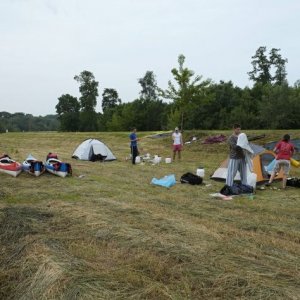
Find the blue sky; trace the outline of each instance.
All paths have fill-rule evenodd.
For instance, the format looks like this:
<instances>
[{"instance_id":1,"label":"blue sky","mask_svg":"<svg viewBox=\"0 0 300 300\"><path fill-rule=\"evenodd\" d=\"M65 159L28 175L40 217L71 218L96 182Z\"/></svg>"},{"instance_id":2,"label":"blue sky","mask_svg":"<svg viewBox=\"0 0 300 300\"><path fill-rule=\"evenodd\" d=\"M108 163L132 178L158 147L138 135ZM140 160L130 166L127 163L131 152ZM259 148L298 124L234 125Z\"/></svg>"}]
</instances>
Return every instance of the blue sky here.
<instances>
[{"instance_id":1,"label":"blue sky","mask_svg":"<svg viewBox=\"0 0 300 300\"><path fill-rule=\"evenodd\" d=\"M0 0L0 111L32 113L34 115L54 114L57 98L66 93L79 97L78 83L72 78L84 70L91 71L99 82L99 93L97 111L101 111L101 95L104 88L115 88L124 103L138 98L140 87L137 81L149 70L155 72L159 87L166 88L168 80L172 79L170 70L177 65L178 54L184 54L186 58L186 66L205 78L210 78L215 82L232 80L234 84L242 87L251 86L247 73L251 68L251 58L259 46L267 46L268 51L272 48L280 48L282 56L288 59L287 69L289 82L292 86L296 80L300 79L300 60L297 55L300 51L300 43L298 38L300 25L300 1L258 0L247 1L237 0L222 1L218 0L107 0Z\"/></svg>"}]
</instances>

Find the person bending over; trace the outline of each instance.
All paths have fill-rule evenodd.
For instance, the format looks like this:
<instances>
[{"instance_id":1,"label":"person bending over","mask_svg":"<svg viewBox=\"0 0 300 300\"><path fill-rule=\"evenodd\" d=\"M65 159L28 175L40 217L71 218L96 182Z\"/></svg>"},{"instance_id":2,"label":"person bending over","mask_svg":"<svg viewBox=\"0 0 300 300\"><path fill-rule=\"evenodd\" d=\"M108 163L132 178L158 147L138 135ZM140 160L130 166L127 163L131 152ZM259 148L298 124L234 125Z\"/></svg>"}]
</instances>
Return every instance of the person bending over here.
<instances>
[{"instance_id":1,"label":"person bending over","mask_svg":"<svg viewBox=\"0 0 300 300\"><path fill-rule=\"evenodd\" d=\"M290 169L290 160L293 155L295 151L294 145L290 142L290 135L286 134L282 137L284 138L279 142L277 144L273 150L277 155L276 157L276 161L274 169L271 174L269 181L266 185L266 186L270 186L274 179L277 172L278 173L282 168L283 172L282 187L284 190L286 187L287 177L289 173Z\"/></svg>"}]
</instances>

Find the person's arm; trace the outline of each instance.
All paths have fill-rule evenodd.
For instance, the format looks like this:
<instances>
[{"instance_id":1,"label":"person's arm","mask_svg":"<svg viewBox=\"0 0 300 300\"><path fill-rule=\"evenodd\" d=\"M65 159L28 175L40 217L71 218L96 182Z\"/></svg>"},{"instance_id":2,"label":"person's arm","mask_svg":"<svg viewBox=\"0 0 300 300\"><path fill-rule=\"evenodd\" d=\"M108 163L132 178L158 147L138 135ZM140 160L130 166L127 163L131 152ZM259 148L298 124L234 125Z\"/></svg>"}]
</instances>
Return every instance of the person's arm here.
<instances>
[{"instance_id":1,"label":"person's arm","mask_svg":"<svg viewBox=\"0 0 300 300\"><path fill-rule=\"evenodd\" d=\"M183 145L183 141L182 134L180 134L180 139L182 147Z\"/></svg>"},{"instance_id":2,"label":"person's arm","mask_svg":"<svg viewBox=\"0 0 300 300\"><path fill-rule=\"evenodd\" d=\"M277 143L273 150L273 152L278 153L280 147L280 143Z\"/></svg>"},{"instance_id":3,"label":"person's arm","mask_svg":"<svg viewBox=\"0 0 300 300\"><path fill-rule=\"evenodd\" d=\"M291 156L293 156L295 154L296 150L294 146L292 146L291 152Z\"/></svg>"}]
</instances>

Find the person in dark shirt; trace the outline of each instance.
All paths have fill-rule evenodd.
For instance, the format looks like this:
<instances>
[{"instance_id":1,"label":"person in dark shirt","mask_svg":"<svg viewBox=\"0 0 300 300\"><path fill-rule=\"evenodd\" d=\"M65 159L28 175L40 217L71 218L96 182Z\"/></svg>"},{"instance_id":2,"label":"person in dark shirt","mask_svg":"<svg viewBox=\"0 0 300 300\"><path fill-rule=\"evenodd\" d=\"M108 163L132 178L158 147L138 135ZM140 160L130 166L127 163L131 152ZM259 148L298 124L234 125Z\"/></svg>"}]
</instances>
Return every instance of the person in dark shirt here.
<instances>
[{"instance_id":1,"label":"person in dark shirt","mask_svg":"<svg viewBox=\"0 0 300 300\"><path fill-rule=\"evenodd\" d=\"M137 143L138 139L136 133L136 128L132 128L132 131L130 135L129 136L130 140L130 144L132 160L132 164L135 164L136 157L137 157L139 152L138 151L138 147Z\"/></svg>"},{"instance_id":2,"label":"person in dark shirt","mask_svg":"<svg viewBox=\"0 0 300 300\"><path fill-rule=\"evenodd\" d=\"M229 159L227 172L226 183L228 186L232 186L234 181L234 179L237 173L237 171L239 171L241 179L241 183L243 184L247 184L247 170L245 156L242 148L238 146L237 145L238 135L240 134L241 130L241 126L238 124L234 124L233 129L233 134L229 137L228 141L229 147Z\"/></svg>"}]
</instances>

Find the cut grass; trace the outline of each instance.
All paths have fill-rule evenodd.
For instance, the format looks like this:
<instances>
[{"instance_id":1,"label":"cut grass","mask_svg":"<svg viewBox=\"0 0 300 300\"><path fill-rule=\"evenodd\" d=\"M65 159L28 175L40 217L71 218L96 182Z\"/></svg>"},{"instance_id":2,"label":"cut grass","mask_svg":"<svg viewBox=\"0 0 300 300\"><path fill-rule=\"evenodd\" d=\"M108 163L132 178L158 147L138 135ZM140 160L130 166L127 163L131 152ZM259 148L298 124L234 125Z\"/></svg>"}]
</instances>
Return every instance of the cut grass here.
<instances>
[{"instance_id":1,"label":"cut grass","mask_svg":"<svg viewBox=\"0 0 300 300\"><path fill-rule=\"evenodd\" d=\"M237 197L232 201L221 201L210 198L209 193L219 191L223 184L211 181L207 178L227 155L227 144L204 145L198 142L184 147L183 161L153 166L149 164L132 166L125 158L128 154L128 133L10 133L1 135L1 152L6 152L21 162L30 152L39 159L45 158L48 152L56 152L62 160L72 163L74 177L62 179L46 173L38 178L22 173L17 179L1 174L0 211L0 299L224 299L299 299L300 257L299 193L297 189L257 191L253 200L247 197ZM70 156L77 145L90 136L101 139L107 143L119 161L108 163L94 163L71 160ZM177 179L187 171L195 172L199 165L205 166L206 180L212 186L194 186L177 184L169 189L149 185L151 179L174 173ZM170 137L160 139L141 139L142 152L170 157ZM279 139L284 132L272 131L260 143ZM185 137L196 135L202 137L217 133L229 134L229 132L186 132ZM299 169L292 169L292 175L300 176ZM140 136L152 135L143 132Z\"/></svg>"}]
</instances>

